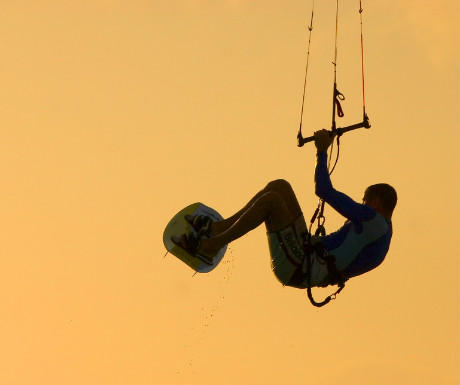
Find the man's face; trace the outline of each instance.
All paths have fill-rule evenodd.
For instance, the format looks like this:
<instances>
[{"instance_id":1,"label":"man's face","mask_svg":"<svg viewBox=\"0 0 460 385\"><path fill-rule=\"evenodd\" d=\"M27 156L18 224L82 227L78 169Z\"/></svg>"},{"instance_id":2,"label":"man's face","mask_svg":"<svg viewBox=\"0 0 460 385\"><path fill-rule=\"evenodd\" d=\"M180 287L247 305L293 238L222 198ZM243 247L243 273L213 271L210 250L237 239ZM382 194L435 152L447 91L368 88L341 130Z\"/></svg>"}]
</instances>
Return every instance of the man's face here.
<instances>
[{"instance_id":1,"label":"man's face","mask_svg":"<svg viewBox=\"0 0 460 385\"><path fill-rule=\"evenodd\" d=\"M368 206L376 210L378 210L378 209L380 205L380 200L378 197L374 197L370 198L365 194L363 198L363 204Z\"/></svg>"}]
</instances>

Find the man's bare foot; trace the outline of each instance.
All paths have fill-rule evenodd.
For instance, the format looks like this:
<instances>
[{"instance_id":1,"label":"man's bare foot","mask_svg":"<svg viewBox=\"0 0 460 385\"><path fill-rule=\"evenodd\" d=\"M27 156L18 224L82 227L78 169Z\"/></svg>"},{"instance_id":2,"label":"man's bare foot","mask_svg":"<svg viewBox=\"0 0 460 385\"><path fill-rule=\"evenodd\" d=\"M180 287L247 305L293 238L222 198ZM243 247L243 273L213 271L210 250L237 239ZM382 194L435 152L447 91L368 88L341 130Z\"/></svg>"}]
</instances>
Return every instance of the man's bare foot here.
<instances>
[{"instance_id":1,"label":"man's bare foot","mask_svg":"<svg viewBox=\"0 0 460 385\"><path fill-rule=\"evenodd\" d=\"M218 236L227 230L227 225L225 225L225 220L221 221L213 222L210 224L209 231L213 237L211 238L214 238Z\"/></svg>"},{"instance_id":2,"label":"man's bare foot","mask_svg":"<svg viewBox=\"0 0 460 385\"><path fill-rule=\"evenodd\" d=\"M201 243L199 248L197 252L201 255L212 261L215 256L216 256L220 249L221 248L216 248L213 244L213 239L201 239Z\"/></svg>"}]
</instances>

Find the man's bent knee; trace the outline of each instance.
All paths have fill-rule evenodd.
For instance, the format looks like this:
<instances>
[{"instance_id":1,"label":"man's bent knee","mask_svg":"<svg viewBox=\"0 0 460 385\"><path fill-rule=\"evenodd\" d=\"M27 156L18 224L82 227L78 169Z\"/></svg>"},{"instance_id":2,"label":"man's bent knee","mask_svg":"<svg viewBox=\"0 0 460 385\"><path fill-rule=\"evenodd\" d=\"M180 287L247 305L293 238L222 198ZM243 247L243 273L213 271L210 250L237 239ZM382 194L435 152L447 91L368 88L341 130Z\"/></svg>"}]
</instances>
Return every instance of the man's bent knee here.
<instances>
[{"instance_id":1,"label":"man's bent knee","mask_svg":"<svg viewBox=\"0 0 460 385\"><path fill-rule=\"evenodd\" d=\"M275 192L281 195L286 203L292 216L294 219L301 215L302 211L294 191L289 182L283 179L278 179L273 181L268 184L265 190L267 192Z\"/></svg>"},{"instance_id":2,"label":"man's bent knee","mask_svg":"<svg viewBox=\"0 0 460 385\"><path fill-rule=\"evenodd\" d=\"M289 190L293 191L292 190L292 188L289 182L283 179L277 179L268 183L266 189L270 191L275 191L279 192Z\"/></svg>"},{"instance_id":3,"label":"man's bent knee","mask_svg":"<svg viewBox=\"0 0 460 385\"><path fill-rule=\"evenodd\" d=\"M264 205L268 215L265 221L268 231L277 231L284 228L290 224L294 219L291 214L286 202L281 194L275 191L269 191L262 195L259 199L260 204Z\"/></svg>"}]
</instances>

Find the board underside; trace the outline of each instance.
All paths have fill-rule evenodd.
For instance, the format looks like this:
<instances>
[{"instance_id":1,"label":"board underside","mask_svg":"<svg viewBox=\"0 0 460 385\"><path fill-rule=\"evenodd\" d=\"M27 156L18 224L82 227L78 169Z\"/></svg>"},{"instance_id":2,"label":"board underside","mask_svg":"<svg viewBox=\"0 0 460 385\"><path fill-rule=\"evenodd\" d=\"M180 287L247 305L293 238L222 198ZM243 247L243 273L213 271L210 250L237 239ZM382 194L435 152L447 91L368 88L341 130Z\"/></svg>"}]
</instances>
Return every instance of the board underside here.
<instances>
[{"instance_id":1,"label":"board underside","mask_svg":"<svg viewBox=\"0 0 460 385\"><path fill-rule=\"evenodd\" d=\"M213 259L213 265L209 265L198 258L191 255L185 250L174 243L171 238L174 236L179 237L183 234L192 232L196 235L196 232L190 224L186 221L185 216L188 215L205 215L211 217L213 221L219 221L223 219L219 213L213 209L199 202L197 202L188 206L180 211L173 217L164 230L163 239L164 244L167 250L194 270L201 273L205 273L214 269L221 261L227 249L227 245L223 247Z\"/></svg>"}]
</instances>

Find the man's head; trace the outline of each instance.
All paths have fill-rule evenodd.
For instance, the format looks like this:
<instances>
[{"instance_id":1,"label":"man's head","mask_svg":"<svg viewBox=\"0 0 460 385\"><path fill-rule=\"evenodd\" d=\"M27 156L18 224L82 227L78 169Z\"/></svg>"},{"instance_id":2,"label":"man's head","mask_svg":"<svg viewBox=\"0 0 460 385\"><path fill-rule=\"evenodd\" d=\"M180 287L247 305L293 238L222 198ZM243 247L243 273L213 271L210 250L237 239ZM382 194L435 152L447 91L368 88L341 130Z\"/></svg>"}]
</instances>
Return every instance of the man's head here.
<instances>
[{"instance_id":1,"label":"man's head","mask_svg":"<svg viewBox=\"0 0 460 385\"><path fill-rule=\"evenodd\" d=\"M363 199L363 203L373 208L385 217L390 219L397 202L397 194L394 188L390 185L383 183L372 185L365 190Z\"/></svg>"}]
</instances>

